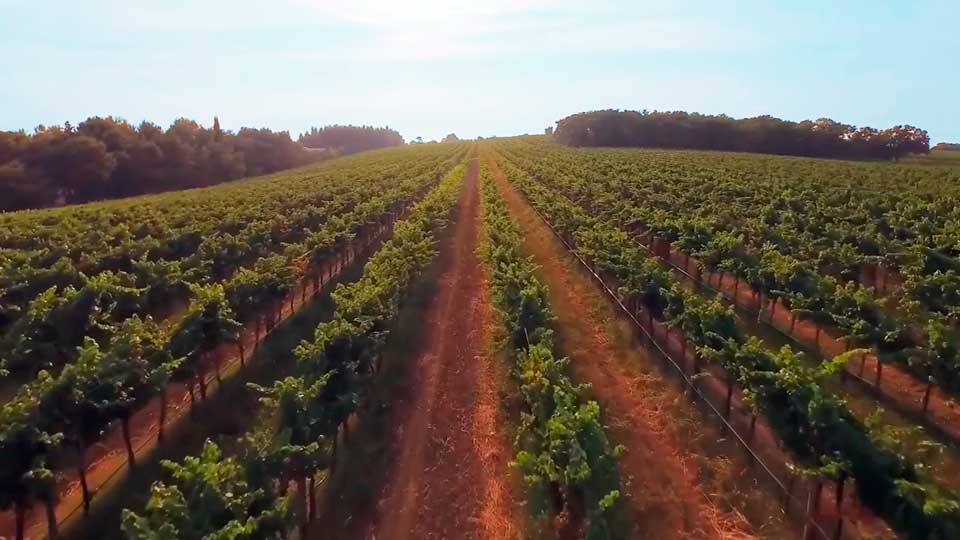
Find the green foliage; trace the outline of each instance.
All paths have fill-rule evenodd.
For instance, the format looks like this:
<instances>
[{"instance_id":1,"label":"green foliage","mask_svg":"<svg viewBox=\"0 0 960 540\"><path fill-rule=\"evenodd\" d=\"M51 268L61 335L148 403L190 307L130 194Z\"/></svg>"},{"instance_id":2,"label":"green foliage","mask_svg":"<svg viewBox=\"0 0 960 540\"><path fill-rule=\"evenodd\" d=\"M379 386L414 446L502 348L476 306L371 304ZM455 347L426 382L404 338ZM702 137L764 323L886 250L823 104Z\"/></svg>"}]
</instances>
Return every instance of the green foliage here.
<instances>
[{"instance_id":1,"label":"green foliage","mask_svg":"<svg viewBox=\"0 0 960 540\"><path fill-rule=\"evenodd\" d=\"M29 304L24 317L19 318L4 336L1 345L4 356L2 367L15 371L57 368L71 361L86 335L102 339L113 331L117 320L121 320L136 311L142 290L134 286L133 275L106 271L93 277L78 274L82 285L79 289L69 285L63 288L52 287L41 293Z\"/></svg>"},{"instance_id":2,"label":"green foliage","mask_svg":"<svg viewBox=\"0 0 960 540\"><path fill-rule=\"evenodd\" d=\"M124 510L122 528L129 540L224 540L228 539L263 540L284 538L287 527L291 525L290 498L267 493L262 489L253 489L246 479L246 470L236 459L224 457L222 451L214 443L207 441L200 455L185 458L182 464L167 461L162 462L169 482L157 482L152 486L150 498L142 516L128 510Z\"/></svg>"},{"instance_id":3,"label":"green foliage","mask_svg":"<svg viewBox=\"0 0 960 540\"><path fill-rule=\"evenodd\" d=\"M606 539L613 535L610 520L620 492L615 460L624 450L609 443L602 424L599 404L583 398L584 387L575 385L566 374L567 360L554 357L551 331L548 326L553 317L549 310L547 288L535 277L536 267L522 252L522 233L511 217L487 169L481 167L484 232L480 252L489 269L495 305L507 330L515 361L512 372L519 385L525 406L516 440L517 453L514 464L538 498L550 500L560 492L565 504L585 505L589 515L589 538ZM533 509L542 515L562 509L542 507Z\"/></svg>"},{"instance_id":4,"label":"green foliage","mask_svg":"<svg viewBox=\"0 0 960 540\"><path fill-rule=\"evenodd\" d=\"M206 371L205 355L213 350L221 343L236 342L242 325L233 318L234 314L227 299L224 287L218 283L211 285L191 285L194 296L187 313L174 331L170 339L170 350L174 356L186 358L181 365L182 372L190 376L200 376Z\"/></svg>"},{"instance_id":5,"label":"green foliage","mask_svg":"<svg viewBox=\"0 0 960 540\"><path fill-rule=\"evenodd\" d=\"M540 182L564 194L554 205L557 228L573 232L569 206L574 201L602 221L627 232L637 230L666 240L696 258L709 270L721 270L748 282L768 300L780 299L798 315L843 332L854 345L875 348L883 360L911 366L912 351L924 346L919 336L928 319L941 315L956 321L960 299L960 257L954 188L960 179L954 170L715 153L601 150L576 153L533 136L500 143L508 158ZM887 278L860 285L861 276L889 274L903 282L897 298L886 298L875 288ZM960 371L949 369L949 356L935 382L947 391L960 391ZM587 228L577 240L578 250L599 266L605 266L584 234L598 235ZM627 293L639 287L626 281L630 272L616 277Z\"/></svg>"},{"instance_id":6,"label":"green foliage","mask_svg":"<svg viewBox=\"0 0 960 540\"><path fill-rule=\"evenodd\" d=\"M55 476L50 467L53 455L64 436L60 433L52 433L43 428L45 420L40 413L39 406L46 393L56 384L56 380L45 371L41 371L34 382L21 388L16 397L0 406L0 455L5 456L0 462L0 509L7 510L17 506L25 507L38 500L54 497Z\"/></svg>"},{"instance_id":7,"label":"green foliage","mask_svg":"<svg viewBox=\"0 0 960 540\"><path fill-rule=\"evenodd\" d=\"M617 152L575 153L525 139L498 143L506 158L499 166L561 234L574 239L574 247L602 275L614 280L629 303L647 289L654 301L635 302L681 330L703 356L719 365L742 389L748 404L768 418L779 435L795 453L809 462L817 475L832 476L844 471L855 478L861 499L911 539L949 539L960 525L959 493L941 486L923 463L908 459L875 424L859 422L843 401L824 389L823 379L840 370L853 356L868 353L867 349L856 349L814 368L808 368L789 347L770 352L755 338L746 339L737 330L729 307L685 291L672 277L662 275L627 256L634 242L620 231L639 222L656 233L674 237L682 244L700 246L697 255L711 257L709 265L741 276L766 295L786 299L798 314L838 325L849 334L853 343L885 352L911 352L919 365L933 377L937 363L952 365L955 357L944 321L930 323L927 330L931 342L925 350L910 343L904 322L889 315L870 289L831 276L821 277L805 259L824 246L817 234L833 235L817 228L834 222L814 191L768 190L762 195L782 197L769 203L773 212L763 214L764 226L749 227L749 233L731 235L745 219L742 214L725 214L720 200L739 210L741 201L761 194L750 192L752 185L715 178L716 186L699 182L694 190L670 169L689 170L691 155L667 156ZM627 159L649 160L663 167L659 179L651 179ZM831 255L849 269L853 265L848 248ZM695 227L677 227L687 209L698 221ZM720 161L719 172L733 175L740 158L730 165ZM630 173L646 178L649 185L624 179ZM675 180L683 193L672 192L663 179ZM753 246L762 256L752 260L744 246ZM790 213L813 212L817 214L794 220ZM847 194L828 192L825 196L854 200ZM695 237L677 238L686 230L696 230ZM664 220L663 208L670 208L673 220ZM699 165L717 163L704 156ZM764 237L763 230L775 230L773 237ZM770 226L787 222L793 229ZM659 298L666 299L666 309L661 311ZM875 245L889 245L893 242L877 240Z\"/></svg>"},{"instance_id":8,"label":"green foliage","mask_svg":"<svg viewBox=\"0 0 960 540\"><path fill-rule=\"evenodd\" d=\"M300 263L313 252L307 225L337 239L328 255L344 249L352 237L434 184L463 148L373 155L330 165L323 181L307 175L290 184L272 210L279 214L264 220L257 204L278 187L270 183L252 189L253 198L230 199L239 188L220 188L198 198L192 214L171 213L173 221L163 222L165 208L158 202L117 203L1 217L13 234L29 226L40 231L33 237L15 237L2 228L0 243L37 249L37 261L0 250L0 294L18 295L29 289L16 284L36 278L43 284L55 277L67 283L41 290L25 309L10 309L16 315L3 340L2 350L26 369L54 363L60 372L42 371L1 408L0 417L0 452L17 458L0 460L0 509L55 499L62 450L82 454L116 420L124 420L158 393L174 374L198 375L204 370L203 354L237 338L238 316L247 321L266 305L288 294L310 268ZM277 469L292 467L304 475L328 465L331 408L326 384L332 373L263 390L269 421L261 427L270 436L246 441L244 468L251 486L273 494ZM140 312L147 308L140 300L153 294L183 288L193 295L189 308L177 324L158 324ZM242 519L212 533L218 538L253 538L280 514L265 514L255 522ZM41 264L44 252L63 242L66 252L85 252L81 259L56 258L56 274L28 268L30 264ZM134 273L110 270L70 274L76 265L94 269L129 254ZM144 537L165 537L163 526L131 520L131 530L142 530ZM136 242L129 240L170 233L168 225L182 219L182 235ZM253 244L242 257L236 255L238 233ZM142 219L138 232L131 226L119 231L110 224ZM205 224L220 227L208 240L198 234ZM175 507L176 497L160 494L156 499L173 501L157 507ZM115 232L122 242L109 246L108 237ZM182 203L193 199L182 194L170 197ZM215 268L220 277L198 275ZM320 205L296 206L309 199ZM381 338L373 332L372 343Z\"/></svg>"},{"instance_id":9,"label":"green foliage","mask_svg":"<svg viewBox=\"0 0 960 540\"><path fill-rule=\"evenodd\" d=\"M441 183L414 207L409 218L397 224L394 235L366 264L361 279L349 285L339 285L333 297L337 305L333 320L317 326L313 340L301 343L295 352L301 361L300 374L279 380L270 387L251 385L260 395L263 410L254 429L240 440L239 458L224 458L218 447L209 441L200 456L186 458L182 464L164 463L171 482L155 484L143 516L126 510L122 526L129 540L162 540L168 538L210 540L283 538L297 517L291 507L293 495L286 493L286 481L311 477L331 465L337 433L349 414L357 409L385 334L383 329L397 315L399 302L412 283L434 257L435 232L445 224L447 215L459 196L465 167L459 166L449 173ZM207 335L201 323L217 313L217 321L230 314L222 287L215 285L195 289L195 303L181 327L187 347L204 341L195 336ZM268 264L273 273L284 272L282 265L272 261L260 269L266 274ZM239 279L236 290L246 287L257 280ZM208 324L219 333L223 323Z\"/></svg>"}]
</instances>

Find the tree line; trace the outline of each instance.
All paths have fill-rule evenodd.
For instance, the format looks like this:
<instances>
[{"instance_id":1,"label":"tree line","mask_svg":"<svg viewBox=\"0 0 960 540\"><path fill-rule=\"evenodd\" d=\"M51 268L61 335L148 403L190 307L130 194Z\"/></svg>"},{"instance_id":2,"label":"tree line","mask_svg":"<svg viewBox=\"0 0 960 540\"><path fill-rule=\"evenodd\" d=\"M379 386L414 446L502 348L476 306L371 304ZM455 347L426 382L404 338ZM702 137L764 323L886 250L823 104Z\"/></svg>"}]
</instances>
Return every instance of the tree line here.
<instances>
[{"instance_id":1,"label":"tree line","mask_svg":"<svg viewBox=\"0 0 960 540\"><path fill-rule=\"evenodd\" d=\"M388 127L381 128L370 126L331 125L320 128L312 127L308 132L301 134L298 140L303 146L314 149L325 149L340 154L349 154L367 150L404 145L404 139L398 132Z\"/></svg>"},{"instance_id":2,"label":"tree line","mask_svg":"<svg viewBox=\"0 0 960 540\"><path fill-rule=\"evenodd\" d=\"M713 116L679 111L674 112L602 110L575 114L557 121L553 136L559 143L575 146L638 147L675 148L732 151L830 158L878 160L895 160L908 154L929 153L929 138L926 131L909 125L901 125L882 130L845 124L824 117L814 121L791 122L770 116L737 119L724 115Z\"/></svg>"},{"instance_id":3,"label":"tree line","mask_svg":"<svg viewBox=\"0 0 960 540\"><path fill-rule=\"evenodd\" d=\"M236 132L222 130L216 117L211 128L206 128L191 119L180 118L165 130L146 120L136 127L123 119L92 117L76 126L67 122L61 126L38 126L31 135L21 131L0 133L0 211L68 204L213 185L224 181L269 173L302 165L320 159L322 155L310 151L293 141L287 132L274 132L268 129L243 128Z\"/></svg>"}]
</instances>

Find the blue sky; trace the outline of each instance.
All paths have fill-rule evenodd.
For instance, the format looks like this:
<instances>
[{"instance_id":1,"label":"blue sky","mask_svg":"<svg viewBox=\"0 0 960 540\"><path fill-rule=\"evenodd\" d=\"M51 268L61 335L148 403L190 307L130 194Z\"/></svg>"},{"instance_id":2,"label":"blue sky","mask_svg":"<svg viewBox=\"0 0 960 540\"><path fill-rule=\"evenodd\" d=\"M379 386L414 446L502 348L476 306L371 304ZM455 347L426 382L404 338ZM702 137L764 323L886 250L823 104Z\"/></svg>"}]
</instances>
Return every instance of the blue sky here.
<instances>
[{"instance_id":1,"label":"blue sky","mask_svg":"<svg viewBox=\"0 0 960 540\"><path fill-rule=\"evenodd\" d=\"M183 115L209 125L216 114L225 128L253 126L301 132L312 125L335 123L390 125L407 137L439 138L449 132L468 137L538 132L569 113L604 108L683 110L744 116L767 114L794 120L827 116L848 123L881 127L907 122L929 130L932 141L960 141L960 1L799 1L789 2L647 1L443 0L190 0L0 0L0 129L31 129L37 125L79 121L91 115L114 115L136 123L145 118L164 125Z\"/></svg>"}]
</instances>

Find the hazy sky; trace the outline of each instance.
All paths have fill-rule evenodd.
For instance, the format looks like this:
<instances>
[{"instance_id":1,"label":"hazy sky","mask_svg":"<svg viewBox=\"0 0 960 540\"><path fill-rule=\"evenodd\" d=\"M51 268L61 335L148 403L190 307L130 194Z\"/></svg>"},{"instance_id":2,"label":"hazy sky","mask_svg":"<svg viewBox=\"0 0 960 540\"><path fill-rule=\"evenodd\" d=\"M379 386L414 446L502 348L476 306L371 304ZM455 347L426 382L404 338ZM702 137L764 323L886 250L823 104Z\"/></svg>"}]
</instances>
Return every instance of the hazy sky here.
<instances>
[{"instance_id":1,"label":"hazy sky","mask_svg":"<svg viewBox=\"0 0 960 540\"><path fill-rule=\"evenodd\" d=\"M604 108L683 110L746 116L768 114L794 120L826 116L852 124L882 127L907 122L929 130L932 141L960 141L960 1L802 0L787 2L659 1L433 0L151 0L0 0L0 129L32 129L35 125L79 121L91 115L114 115L136 123L145 118L165 126L181 115L209 124L218 114L224 127L259 126L299 133L311 125L334 123L390 125L407 137L439 138L449 132L468 137L537 132L569 113Z\"/></svg>"}]
</instances>

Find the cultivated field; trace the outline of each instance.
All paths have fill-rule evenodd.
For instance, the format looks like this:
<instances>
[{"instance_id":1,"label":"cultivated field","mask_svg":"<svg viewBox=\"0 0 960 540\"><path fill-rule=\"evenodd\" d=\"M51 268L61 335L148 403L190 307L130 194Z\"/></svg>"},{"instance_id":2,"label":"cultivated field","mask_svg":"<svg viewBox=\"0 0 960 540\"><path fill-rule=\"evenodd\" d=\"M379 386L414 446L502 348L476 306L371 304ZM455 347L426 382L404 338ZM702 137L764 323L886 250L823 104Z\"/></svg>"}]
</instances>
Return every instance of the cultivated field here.
<instances>
[{"instance_id":1,"label":"cultivated field","mask_svg":"<svg viewBox=\"0 0 960 540\"><path fill-rule=\"evenodd\" d=\"M216 187L71 207L0 215L0 511L0 537L139 540L314 539L879 539L950 540L960 536L960 169L950 157L895 164L715 152L568 148L540 136L380 150Z\"/></svg>"}]
</instances>

